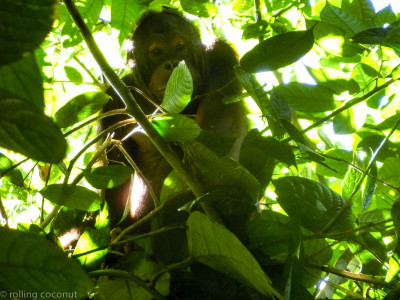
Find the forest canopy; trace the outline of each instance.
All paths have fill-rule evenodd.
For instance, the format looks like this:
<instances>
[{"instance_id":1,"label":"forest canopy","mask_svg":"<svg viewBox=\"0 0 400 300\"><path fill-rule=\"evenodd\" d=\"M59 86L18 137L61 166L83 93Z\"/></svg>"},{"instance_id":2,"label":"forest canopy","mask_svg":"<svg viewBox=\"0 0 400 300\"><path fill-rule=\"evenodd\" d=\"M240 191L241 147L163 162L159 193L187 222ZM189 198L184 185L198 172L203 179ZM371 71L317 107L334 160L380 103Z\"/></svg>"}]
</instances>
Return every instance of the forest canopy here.
<instances>
[{"instance_id":1,"label":"forest canopy","mask_svg":"<svg viewBox=\"0 0 400 300\"><path fill-rule=\"evenodd\" d=\"M153 0L3 0L0 15L0 283L0 297L20 299L266 299L399 299L400 172L400 5L394 1L350 0L267 0L261 1ZM239 64L234 68L235 77L243 88L240 94L223 98L224 105L240 102L246 106L249 127L235 160L224 154L234 141L214 135L198 125L192 115L181 113L192 99L193 78L183 62L176 67L169 80L168 95L152 114L144 115L131 95L132 88L118 79L131 73L133 67L129 54L133 46L129 39L140 16L149 9L157 11L168 9L180 12L198 28L206 52L219 40L228 42L238 53ZM102 191L120 186L140 170L135 164L109 164L104 155L111 146L124 153L120 141L113 139L113 129L134 123L138 124L172 167L151 212L127 228L112 228ZM98 129L98 121L113 114L128 114L131 118L113 128ZM112 88L127 106L127 110L101 111L110 99L107 90ZM149 224L146 232L136 231L142 224Z\"/></svg>"}]
</instances>

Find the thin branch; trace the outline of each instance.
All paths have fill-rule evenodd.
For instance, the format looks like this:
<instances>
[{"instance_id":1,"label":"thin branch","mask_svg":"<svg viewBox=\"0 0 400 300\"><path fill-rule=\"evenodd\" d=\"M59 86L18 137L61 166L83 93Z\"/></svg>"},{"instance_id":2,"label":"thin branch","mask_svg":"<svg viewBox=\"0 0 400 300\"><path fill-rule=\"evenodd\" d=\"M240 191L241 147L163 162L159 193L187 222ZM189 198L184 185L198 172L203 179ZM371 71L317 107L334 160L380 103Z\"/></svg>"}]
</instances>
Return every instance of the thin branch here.
<instances>
[{"instance_id":1,"label":"thin branch","mask_svg":"<svg viewBox=\"0 0 400 300\"><path fill-rule=\"evenodd\" d=\"M189 256L188 258L180 262L173 264L168 265L165 269L159 272L152 277L150 281L150 286L153 287L154 287L157 279L163 274L172 270L174 270L180 268L186 267L191 264L192 258Z\"/></svg>"},{"instance_id":2,"label":"thin branch","mask_svg":"<svg viewBox=\"0 0 400 300\"><path fill-rule=\"evenodd\" d=\"M128 227L126 228L114 239L113 244L119 242L122 238L124 236L142 224L148 221L162 211L165 201L142 218L137 221Z\"/></svg>"},{"instance_id":3,"label":"thin branch","mask_svg":"<svg viewBox=\"0 0 400 300\"><path fill-rule=\"evenodd\" d=\"M313 264L305 264L305 267L307 267L323 271L329 273L333 274L346 278L356 281L358 281L365 282L370 284L377 285L385 287L393 287L390 284L370 276L365 275L361 274L357 274L347 271L342 270L327 266L321 266Z\"/></svg>"}]
</instances>

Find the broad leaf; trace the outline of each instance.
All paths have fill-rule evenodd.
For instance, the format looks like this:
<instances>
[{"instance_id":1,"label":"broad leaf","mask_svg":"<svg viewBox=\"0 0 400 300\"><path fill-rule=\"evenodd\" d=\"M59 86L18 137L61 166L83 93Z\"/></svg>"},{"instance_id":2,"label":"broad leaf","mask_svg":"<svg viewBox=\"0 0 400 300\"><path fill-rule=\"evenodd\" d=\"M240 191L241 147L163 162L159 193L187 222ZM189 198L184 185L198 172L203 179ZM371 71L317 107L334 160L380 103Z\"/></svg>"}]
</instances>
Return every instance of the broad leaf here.
<instances>
[{"instance_id":1,"label":"broad leaf","mask_svg":"<svg viewBox=\"0 0 400 300\"><path fill-rule=\"evenodd\" d=\"M349 36L353 36L358 33L368 28L362 21L352 14L343 9L342 9L331 4L327 1L325 6L320 15L322 21L323 21L340 28L346 32Z\"/></svg>"},{"instance_id":2,"label":"broad leaf","mask_svg":"<svg viewBox=\"0 0 400 300\"><path fill-rule=\"evenodd\" d=\"M0 93L0 98L18 98L27 102L31 103L43 111L44 106L43 81L34 55L29 55L21 59L10 64L0 67L0 87L2 90Z\"/></svg>"},{"instance_id":3,"label":"broad leaf","mask_svg":"<svg viewBox=\"0 0 400 300\"><path fill-rule=\"evenodd\" d=\"M229 157L219 157L211 150L198 142L189 142L182 145L188 160L191 164L194 172L203 184L208 188L224 185L226 186L233 185L236 187L240 188L248 195L251 202L255 203L258 199L258 193L260 185L256 178L236 161Z\"/></svg>"},{"instance_id":4,"label":"broad leaf","mask_svg":"<svg viewBox=\"0 0 400 300\"><path fill-rule=\"evenodd\" d=\"M351 13L363 22L364 24L369 25L374 17L375 13L375 10L371 0L353 0L349 7L350 13Z\"/></svg>"},{"instance_id":5,"label":"broad leaf","mask_svg":"<svg viewBox=\"0 0 400 300\"><path fill-rule=\"evenodd\" d=\"M40 45L51 29L56 16L56 12L58 7L58 2L55 0L37 0L33 2L29 0L20 0L16 1L10 0L3 0L1 4L0 17L0 65L10 63L19 59L28 53L32 53Z\"/></svg>"},{"instance_id":6,"label":"broad leaf","mask_svg":"<svg viewBox=\"0 0 400 300\"><path fill-rule=\"evenodd\" d=\"M175 67L168 81L165 92L162 104L163 108L170 113L180 113L187 105L190 102L193 91L193 80L190 72L184 61L181 61L177 67Z\"/></svg>"},{"instance_id":7,"label":"broad leaf","mask_svg":"<svg viewBox=\"0 0 400 300\"><path fill-rule=\"evenodd\" d=\"M71 298L85 298L92 288L93 284L76 260L67 258L67 255L55 244L36 234L26 233L10 229L0 228L0 238L1 242L0 253L0 285L2 289L10 292L21 290L32 292L43 292L50 293L54 292L63 293L68 293Z\"/></svg>"},{"instance_id":8,"label":"broad leaf","mask_svg":"<svg viewBox=\"0 0 400 300\"><path fill-rule=\"evenodd\" d=\"M50 118L44 115L38 108L27 102L17 99L0 99L0 146L20 153L35 160L52 163L57 163L61 161L65 154L67 145L65 140L59 129Z\"/></svg>"},{"instance_id":9,"label":"broad leaf","mask_svg":"<svg viewBox=\"0 0 400 300\"><path fill-rule=\"evenodd\" d=\"M212 2L205 0L181 0L180 3L184 11L196 16L206 18L210 17L215 16L218 11L218 7Z\"/></svg>"},{"instance_id":10,"label":"broad leaf","mask_svg":"<svg viewBox=\"0 0 400 300\"><path fill-rule=\"evenodd\" d=\"M261 85L256 79L254 75L246 71L240 67L235 67L234 70L236 76L244 88L254 100L261 111L263 116L271 116L271 113L269 105L269 101L268 96Z\"/></svg>"},{"instance_id":11,"label":"broad leaf","mask_svg":"<svg viewBox=\"0 0 400 300\"><path fill-rule=\"evenodd\" d=\"M333 95L333 91L325 87L321 86L317 86L309 85L297 82L292 82L286 85L280 85L275 88L279 94L283 99L286 102L295 110L306 112L323 112L332 110L336 107Z\"/></svg>"},{"instance_id":12,"label":"broad leaf","mask_svg":"<svg viewBox=\"0 0 400 300\"><path fill-rule=\"evenodd\" d=\"M87 118L102 109L109 99L108 95L102 92L87 92L79 95L75 97L68 102L57 111L54 116L56 123L62 128L68 127L77 123Z\"/></svg>"},{"instance_id":13,"label":"broad leaf","mask_svg":"<svg viewBox=\"0 0 400 300\"><path fill-rule=\"evenodd\" d=\"M341 195L344 199L348 199L351 195L352 194L354 189L357 185L362 177L363 174L356 169L354 168L350 168L346 174L344 179L342 183L342 188ZM362 196L362 192L360 188L354 195L352 199L353 204L352 207L353 212L357 215L362 212L361 202Z\"/></svg>"},{"instance_id":14,"label":"broad leaf","mask_svg":"<svg viewBox=\"0 0 400 300\"><path fill-rule=\"evenodd\" d=\"M139 1L137 0L131 1L133 0L113 0L111 7L111 26L119 31L119 36L118 38L120 46L131 32L132 24L137 18L139 16L140 8Z\"/></svg>"},{"instance_id":15,"label":"broad leaf","mask_svg":"<svg viewBox=\"0 0 400 300\"><path fill-rule=\"evenodd\" d=\"M312 29L305 31L295 31L282 34L275 36L260 43L242 57L240 64L243 69L249 72L273 71L291 64L295 62L310 51L314 43L314 38Z\"/></svg>"},{"instance_id":16,"label":"broad leaf","mask_svg":"<svg viewBox=\"0 0 400 300\"><path fill-rule=\"evenodd\" d=\"M94 211L100 208L101 200L97 193L86 188L81 186L72 185L64 184L53 184L47 186L40 190L40 194L51 202L56 204L63 205L68 207L86 211Z\"/></svg>"},{"instance_id":17,"label":"broad leaf","mask_svg":"<svg viewBox=\"0 0 400 300\"><path fill-rule=\"evenodd\" d=\"M155 118L152 122L155 128L164 139L171 142L179 142L192 141L196 139L202 131L196 121L190 118L183 115L177 114L170 114Z\"/></svg>"},{"instance_id":18,"label":"broad leaf","mask_svg":"<svg viewBox=\"0 0 400 300\"><path fill-rule=\"evenodd\" d=\"M258 263L245 246L241 243L237 237L221 225L213 222L205 215L199 212L193 212L190 216L187 222L188 228L187 232L189 248L189 252L194 259L206 265L235 279L241 283L253 288L263 295L269 297L274 297L282 299L278 292L272 287L271 282Z\"/></svg>"},{"instance_id":19,"label":"broad leaf","mask_svg":"<svg viewBox=\"0 0 400 300\"><path fill-rule=\"evenodd\" d=\"M0 180L3 176L4 177L14 184L17 185L21 185L23 182L23 177L21 171L17 168L13 168L11 171L10 168L14 165L13 163L7 156L1 153L0 154Z\"/></svg>"},{"instance_id":20,"label":"broad leaf","mask_svg":"<svg viewBox=\"0 0 400 300\"><path fill-rule=\"evenodd\" d=\"M384 26L385 24L389 24L395 22L397 19L396 15L393 11L392 7L389 3L389 5L377 12L373 18L371 25L372 28L380 28Z\"/></svg>"},{"instance_id":21,"label":"broad leaf","mask_svg":"<svg viewBox=\"0 0 400 300\"><path fill-rule=\"evenodd\" d=\"M396 231L398 236L400 236L400 197L394 201L394 202L391 209L391 214Z\"/></svg>"},{"instance_id":22,"label":"broad leaf","mask_svg":"<svg viewBox=\"0 0 400 300\"><path fill-rule=\"evenodd\" d=\"M88 227L85 231L81 236L74 250L74 255L76 255L87 252L91 250L97 249L102 246L108 245L110 238L110 232L108 227L103 228L99 230ZM107 248L102 250L98 250L92 253L85 255L77 257L78 261L84 266L86 270L92 270L101 266L101 264L104 260L104 258L107 253Z\"/></svg>"},{"instance_id":23,"label":"broad leaf","mask_svg":"<svg viewBox=\"0 0 400 300\"><path fill-rule=\"evenodd\" d=\"M371 167L369 176L367 178L365 186L363 190L363 192L362 211L365 211L370 205L372 201L372 198L374 194L376 188L377 178L377 166L376 161L374 161Z\"/></svg>"},{"instance_id":24,"label":"broad leaf","mask_svg":"<svg viewBox=\"0 0 400 300\"><path fill-rule=\"evenodd\" d=\"M64 70L66 74L66 75L70 81L77 85L79 85L83 83L83 77L81 73L75 68L70 66L64 66Z\"/></svg>"},{"instance_id":25,"label":"broad leaf","mask_svg":"<svg viewBox=\"0 0 400 300\"><path fill-rule=\"evenodd\" d=\"M329 157L325 157L324 163L332 169L329 169L322 165L318 164L316 167L316 173L323 176L327 176L340 178L344 178L349 168L349 165L352 161L352 152L347 151L340 149L332 149L324 153Z\"/></svg>"},{"instance_id":26,"label":"broad leaf","mask_svg":"<svg viewBox=\"0 0 400 300\"><path fill-rule=\"evenodd\" d=\"M104 4L104 0L81 0L77 6L79 12L85 21L85 22L89 29L90 29L99 21L99 17L100 13L103 8ZM82 42L82 37L77 27L70 16L67 21L63 27L61 34L64 35L68 35L69 37L63 41L63 46L66 48L75 46Z\"/></svg>"},{"instance_id":27,"label":"broad leaf","mask_svg":"<svg viewBox=\"0 0 400 300\"><path fill-rule=\"evenodd\" d=\"M111 272L115 271L116 275L125 271L129 271L128 275L132 275L130 280L129 276L127 278L109 277L99 282L99 287L96 292L100 293L100 299L134 299L143 300L164 299L159 295L168 296L170 288L171 275L167 272L161 272L165 267L149 259L144 252L138 251L132 251L123 257L119 262L119 263L124 271L109 269ZM150 282L154 278L156 278L154 287L144 286L140 283ZM155 295L149 292L154 288L159 292Z\"/></svg>"},{"instance_id":28,"label":"broad leaf","mask_svg":"<svg viewBox=\"0 0 400 300\"><path fill-rule=\"evenodd\" d=\"M276 188L275 192L278 196L277 201L290 217L295 218L299 218L302 225L313 232L317 232L326 226L330 220L334 217L344 204L345 200L339 195L326 186L314 181L305 178L288 176L279 178L273 182ZM352 215L351 206L348 206L343 212L328 232L346 231L355 227L354 220Z\"/></svg>"},{"instance_id":29,"label":"broad leaf","mask_svg":"<svg viewBox=\"0 0 400 300\"><path fill-rule=\"evenodd\" d=\"M116 187L126 182L130 178L133 173L132 168L128 166L118 165L110 165L90 169L84 171L85 178L94 188L99 189L108 189Z\"/></svg>"}]
</instances>

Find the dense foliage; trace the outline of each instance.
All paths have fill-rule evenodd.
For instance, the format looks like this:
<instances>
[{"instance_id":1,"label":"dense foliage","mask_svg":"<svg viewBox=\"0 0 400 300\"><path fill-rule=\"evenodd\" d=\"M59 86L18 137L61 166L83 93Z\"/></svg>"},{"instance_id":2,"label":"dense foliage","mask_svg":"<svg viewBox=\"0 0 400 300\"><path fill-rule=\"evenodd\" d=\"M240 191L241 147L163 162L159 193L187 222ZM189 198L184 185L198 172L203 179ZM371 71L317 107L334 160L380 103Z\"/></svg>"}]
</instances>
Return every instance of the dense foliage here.
<instances>
[{"instance_id":1,"label":"dense foliage","mask_svg":"<svg viewBox=\"0 0 400 300\"><path fill-rule=\"evenodd\" d=\"M0 14L0 152L0 288L3 298L24 298L163 299L338 299L400 299L399 270L400 193L399 122L400 19L390 5L377 11L370 0L299 0L232 1L68 0L2 0ZM192 173L201 183L201 189L193 188L192 178L182 177L178 165L165 182L158 207L142 221L151 223L151 232L140 235L119 234L111 243L107 211L98 191L120 185L132 175L131 167L103 165L104 150L110 145L109 130L97 132L95 123L104 115L99 112L109 98L105 93L110 75L106 60L119 76L126 74L124 41L130 34L132 25L142 11L169 6L183 10L201 29L204 38L211 35L230 40L241 54L240 66L234 71L244 88L243 94L225 101L247 101L252 128L244 140L238 162L218 155L225 142L202 131L191 118L177 114L190 100L190 76L183 63L171 79L185 84L176 90L172 87L164 107L169 113L149 117L159 135L185 150L185 162L192 166ZM138 246L122 258L115 267L105 269L105 253L120 253L127 241L135 241ZM66 233L74 235L77 242L65 246ZM106 59L93 49L92 33ZM72 3L75 3L89 30L85 30ZM197 197L193 200L188 185Z\"/></svg>"}]
</instances>

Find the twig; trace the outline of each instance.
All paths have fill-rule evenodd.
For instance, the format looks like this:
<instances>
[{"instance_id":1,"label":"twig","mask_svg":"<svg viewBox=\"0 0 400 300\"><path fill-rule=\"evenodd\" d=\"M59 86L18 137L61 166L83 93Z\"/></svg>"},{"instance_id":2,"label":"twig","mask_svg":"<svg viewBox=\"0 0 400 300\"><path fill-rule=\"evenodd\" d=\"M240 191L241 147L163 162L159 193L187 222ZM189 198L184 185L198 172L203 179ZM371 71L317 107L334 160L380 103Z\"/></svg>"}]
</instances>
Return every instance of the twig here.
<instances>
[{"instance_id":1,"label":"twig","mask_svg":"<svg viewBox=\"0 0 400 300\"><path fill-rule=\"evenodd\" d=\"M332 267L326 266L321 266L313 264L305 264L305 267L307 267L319 270L337 275L346 278L356 281L359 281L368 283L385 287L391 287L393 286L388 283L380 280L366 275L361 274L357 274L347 271L337 269Z\"/></svg>"},{"instance_id":2,"label":"twig","mask_svg":"<svg viewBox=\"0 0 400 300\"><path fill-rule=\"evenodd\" d=\"M148 221L162 211L165 201L142 218L128 227L123 230L114 240L113 243L116 243L122 239L122 237L136 228L140 225Z\"/></svg>"}]
</instances>

